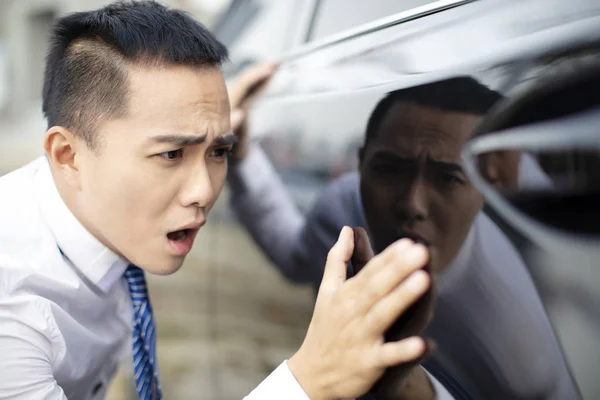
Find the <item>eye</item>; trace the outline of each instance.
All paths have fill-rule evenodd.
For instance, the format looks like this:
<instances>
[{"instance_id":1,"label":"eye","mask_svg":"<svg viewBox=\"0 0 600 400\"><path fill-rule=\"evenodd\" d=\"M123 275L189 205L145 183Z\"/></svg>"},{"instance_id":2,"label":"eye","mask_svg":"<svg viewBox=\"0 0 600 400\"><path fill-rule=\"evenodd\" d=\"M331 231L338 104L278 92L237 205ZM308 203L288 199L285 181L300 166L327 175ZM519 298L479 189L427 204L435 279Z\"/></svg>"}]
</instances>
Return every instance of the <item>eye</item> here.
<instances>
[{"instance_id":1,"label":"eye","mask_svg":"<svg viewBox=\"0 0 600 400\"><path fill-rule=\"evenodd\" d=\"M452 173L442 173L441 177L444 182L450 184L456 184L456 185L465 183L465 180L461 177L456 174Z\"/></svg>"},{"instance_id":2,"label":"eye","mask_svg":"<svg viewBox=\"0 0 600 400\"><path fill-rule=\"evenodd\" d=\"M183 149L177 149L179 150L174 150L165 152L158 154L158 156L165 159L170 161L175 160L182 157L183 155Z\"/></svg>"},{"instance_id":3,"label":"eye","mask_svg":"<svg viewBox=\"0 0 600 400\"><path fill-rule=\"evenodd\" d=\"M211 156L219 158L224 158L230 155L232 151L232 148L230 147L224 147L222 148L218 148L214 149L211 153Z\"/></svg>"},{"instance_id":4,"label":"eye","mask_svg":"<svg viewBox=\"0 0 600 400\"><path fill-rule=\"evenodd\" d=\"M372 171L379 174L381 174L394 173L398 171L400 167L396 164L391 162L385 161L377 161L371 164Z\"/></svg>"}]
</instances>

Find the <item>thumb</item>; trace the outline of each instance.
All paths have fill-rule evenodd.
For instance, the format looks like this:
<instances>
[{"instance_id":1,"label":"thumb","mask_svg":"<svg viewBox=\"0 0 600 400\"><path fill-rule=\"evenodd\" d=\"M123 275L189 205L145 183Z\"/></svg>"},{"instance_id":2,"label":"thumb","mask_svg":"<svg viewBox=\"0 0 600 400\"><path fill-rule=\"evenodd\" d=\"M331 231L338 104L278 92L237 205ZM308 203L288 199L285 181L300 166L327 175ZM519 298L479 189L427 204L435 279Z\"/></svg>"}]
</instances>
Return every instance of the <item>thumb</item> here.
<instances>
[{"instance_id":1,"label":"thumb","mask_svg":"<svg viewBox=\"0 0 600 400\"><path fill-rule=\"evenodd\" d=\"M346 280L346 272L347 264L351 257L354 249L354 245L353 230L346 226L344 226L337 241L328 253L327 260L319 293L326 292L331 293L337 291Z\"/></svg>"},{"instance_id":2,"label":"thumb","mask_svg":"<svg viewBox=\"0 0 600 400\"><path fill-rule=\"evenodd\" d=\"M238 108L232 110L230 116L231 130L235 133L245 120L246 114L242 109Z\"/></svg>"},{"instance_id":3,"label":"thumb","mask_svg":"<svg viewBox=\"0 0 600 400\"><path fill-rule=\"evenodd\" d=\"M271 77L277 68L277 64L267 62L253 65L241 72L234 81L230 84L228 89L230 104L232 108L236 108L240 106L244 100L256 90Z\"/></svg>"}]
</instances>

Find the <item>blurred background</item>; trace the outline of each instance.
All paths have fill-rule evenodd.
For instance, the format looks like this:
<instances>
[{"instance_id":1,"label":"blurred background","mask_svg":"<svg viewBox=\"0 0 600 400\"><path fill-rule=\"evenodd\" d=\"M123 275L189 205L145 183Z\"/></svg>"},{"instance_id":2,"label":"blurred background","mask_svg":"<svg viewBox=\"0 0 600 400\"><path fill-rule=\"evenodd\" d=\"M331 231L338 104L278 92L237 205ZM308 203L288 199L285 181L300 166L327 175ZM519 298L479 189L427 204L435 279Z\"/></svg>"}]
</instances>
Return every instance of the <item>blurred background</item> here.
<instances>
[{"instance_id":1,"label":"blurred background","mask_svg":"<svg viewBox=\"0 0 600 400\"><path fill-rule=\"evenodd\" d=\"M148 277L158 332L158 355L163 391L166 399L239 399L250 392L265 376L299 347L312 312L313 294L309 288L295 287L285 281L258 251L247 234L232 219L226 209L228 193L224 193L205 227L201 230L194 249L179 274L159 279ZM42 155L42 140L46 127L41 111L41 91L47 35L54 19L65 13L101 7L111 1L99 0L0 0L0 176ZM162 3L186 10L210 28L229 5L229 0L169 0ZM125 363L113 382L108 399L125 400L137 398L130 380L131 367Z\"/></svg>"}]
</instances>

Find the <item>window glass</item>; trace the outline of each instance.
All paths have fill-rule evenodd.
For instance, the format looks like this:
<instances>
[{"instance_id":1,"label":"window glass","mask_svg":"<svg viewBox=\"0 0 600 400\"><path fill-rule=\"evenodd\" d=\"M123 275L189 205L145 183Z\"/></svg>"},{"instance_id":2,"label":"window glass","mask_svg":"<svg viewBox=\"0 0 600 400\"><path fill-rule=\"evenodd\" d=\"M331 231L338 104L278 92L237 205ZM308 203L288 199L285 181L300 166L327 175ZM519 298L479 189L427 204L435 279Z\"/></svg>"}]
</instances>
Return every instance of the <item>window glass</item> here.
<instances>
[{"instance_id":1,"label":"window glass","mask_svg":"<svg viewBox=\"0 0 600 400\"><path fill-rule=\"evenodd\" d=\"M257 61L274 59L280 56L287 48L294 23L298 21L296 15L303 2L302 0L285 0L281 1L265 0L245 0L236 4L230 11L225 20L216 32L217 36L229 49L232 63L226 66L226 75L234 75L246 66Z\"/></svg>"},{"instance_id":2,"label":"window glass","mask_svg":"<svg viewBox=\"0 0 600 400\"><path fill-rule=\"evenodd\" d=\"M310 40L317 40L326 36L340 32L354 27L369 22L433 2L430 0L387 0L365 1L355 0L351 1L343 0L325 0L321 2L314 23L314 27L310 36Z\"/></svg>"}]
</instances>

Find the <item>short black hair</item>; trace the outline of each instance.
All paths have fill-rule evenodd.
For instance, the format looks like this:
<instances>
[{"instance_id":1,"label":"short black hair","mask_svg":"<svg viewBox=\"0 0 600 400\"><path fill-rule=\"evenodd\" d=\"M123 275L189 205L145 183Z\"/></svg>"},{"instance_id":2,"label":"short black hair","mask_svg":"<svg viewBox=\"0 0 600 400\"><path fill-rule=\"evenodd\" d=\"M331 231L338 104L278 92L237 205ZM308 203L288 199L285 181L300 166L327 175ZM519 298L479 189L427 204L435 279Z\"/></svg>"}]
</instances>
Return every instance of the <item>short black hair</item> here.
<instances>
[{"instance_id":1,"label":"short black hair","mask_svg":"<svg viewBox=\"0 0 600 400\"><path fill-rule=\"evenodd\" d=\"M96 145L95 131L102 120L119 117L127 112L127 95L128 91L127 64L134 64L151 67L168 65L203 66L220 66L228 57L227 49L202 25L185 12L168 8L154 1L119 1L97 10L69 14L56 21L51 32L49 50L46 60L43 93L43 111L49 126L61 126L66 127L85 140L88 146L93 149Z\"/></svg>"},{"instance_id":2,"label":"short black hair","mask_svg":"<svg viewBox=\"0 0 600 400\"><path fill-rule=\"evenodd\" d=\"M441 110L468 113L478 115L484 115L498 101L502 99L502 95L480 83L475 79L469 76L462 76L398 90L389 93L377 104L368 120L364 143L365 147L375 137L382 121L390 108L398 102L414 103L421 106L429 107Z\"/></svg>"}]
</instances>

